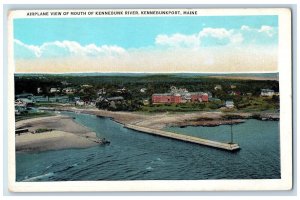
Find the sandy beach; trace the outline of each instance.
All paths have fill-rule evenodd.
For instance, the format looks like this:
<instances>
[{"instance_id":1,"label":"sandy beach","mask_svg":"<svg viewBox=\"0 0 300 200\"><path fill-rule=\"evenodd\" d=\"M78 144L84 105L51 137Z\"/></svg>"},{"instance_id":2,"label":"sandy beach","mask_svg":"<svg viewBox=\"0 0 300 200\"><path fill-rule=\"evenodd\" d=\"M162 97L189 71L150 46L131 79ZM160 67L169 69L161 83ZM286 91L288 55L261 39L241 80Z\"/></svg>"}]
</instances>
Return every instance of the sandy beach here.
<instances>
[{"instance_id":1,"label":"sandy beach","mask_svg":"<svg viewBox=\"0 0 300 200\"><path fill-rule=\"evenodd\" d=\"M16 129L24 128L28 128L28 132L17 135L16 133L16 151L19 152L23 151L24 152L54 150L70 148L85 148L97 145L99 145L99 141L97 137L95 132L93 132L86 127L76 123L71 117L59 115L55 116L36 118L24 120L16 122ZM39 129L49 129L49 131L38 133L33 133Z\"/></svg>"},{"instance_id":2,"label":"sandy beach","mask_svg":"<svg viewBox=\"0 0 300 200\"><path fill-rule=\"evenodd\" d=\"M237 119L229 120L225 117L229 115L222 112L203 112L181 113L163 113L147 114L128 112L115 112L103 110L95 109L80 109L72 107L73 108L55 108L56 110L65 111L70 111L75 112L95 115L103 117L110 117L115 121L122 124L130 124L149 128L156 129L162 129L168 126L216 126L224 124L232 124L243 123L245 119L251 118L255 113L229 113ZM270 114L261 114L261 117L265 117L275 119L279 119L279 114L272 113Z\"/></svg>"}]
</instances>

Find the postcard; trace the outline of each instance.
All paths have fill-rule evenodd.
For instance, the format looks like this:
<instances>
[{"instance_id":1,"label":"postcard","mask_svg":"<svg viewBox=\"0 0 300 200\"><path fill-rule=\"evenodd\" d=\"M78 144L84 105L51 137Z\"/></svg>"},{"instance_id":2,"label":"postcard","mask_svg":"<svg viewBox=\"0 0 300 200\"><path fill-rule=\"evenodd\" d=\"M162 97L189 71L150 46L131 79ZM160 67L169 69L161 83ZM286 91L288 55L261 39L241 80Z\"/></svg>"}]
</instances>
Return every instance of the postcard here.
<instances>
[{"instance_id":1,"label":"postcard","mask_svg":"<svg viewBox=\"0 0 300 200\"><path fill-rule=\"evenodd\" d=\"M243 9L106 9L78 10L18 10L9 12L8 91L9 189L14 192L105 191L225 191L290 190L292 186L292 143L291 10L284 8Z\"/></svg>"}]
</instances>

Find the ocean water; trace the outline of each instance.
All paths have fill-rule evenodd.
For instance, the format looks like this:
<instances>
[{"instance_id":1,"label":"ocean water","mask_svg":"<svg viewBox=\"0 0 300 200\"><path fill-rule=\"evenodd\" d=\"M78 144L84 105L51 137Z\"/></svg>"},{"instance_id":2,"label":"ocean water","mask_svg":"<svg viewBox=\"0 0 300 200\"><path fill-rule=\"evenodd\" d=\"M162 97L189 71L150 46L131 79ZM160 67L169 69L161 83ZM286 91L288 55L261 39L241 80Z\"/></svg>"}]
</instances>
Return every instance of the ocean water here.
<instances>
[{"instance_id":1,"label":"ocean water","mask_svg":"<svg viewBox=\"0 0 300 200\"><path fill-rule=\"evenodd\" d=\"M108 118L102 118L91 115L71 113L64 113L76 117L76 121L88 127L92 130L96 132L98 137L105 138L111 142L111 145L99 146L83 149L71 149L33 153L16 153L16 181L55 181L94 180L193 180L216 179L275 179L280 178L279 121L268 121L248 120L244 123L233 126L234 137L234 141L240 144L241 150L234 153L203 146L151 135L127 129ZM230 126L226 125L214 127L184 127L186 128L173 127L167 128L167 130L190 135L221 141L230 141Z\"/></svg>"}]
</instances>

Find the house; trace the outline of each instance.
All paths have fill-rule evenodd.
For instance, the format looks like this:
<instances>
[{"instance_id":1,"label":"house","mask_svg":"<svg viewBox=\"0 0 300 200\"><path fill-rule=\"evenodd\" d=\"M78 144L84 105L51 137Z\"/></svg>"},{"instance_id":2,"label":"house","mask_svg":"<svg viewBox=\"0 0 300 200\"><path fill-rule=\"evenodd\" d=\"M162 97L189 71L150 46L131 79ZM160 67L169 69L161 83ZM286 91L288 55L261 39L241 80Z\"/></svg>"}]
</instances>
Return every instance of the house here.
<instances>
[{"instance_id":1,"label":"house","mask_svg":"<svg viewBox=\"0 0 300 200\"><path fill-rule=\"evenodd\" d=\"M147 88L141 88L140 91L141 93L145 93L147 90Z\"/></svg>"},{"instance_id":2,"label":"house","mask_svg":"<svg viewBox=\"0 0 300 200\"><path fill-rule=\"evenodd\" d=\"M67 87L69 88L64 88L63 91L65 94L74 94L76 91L76 89L74 88Z\"/></svg>"},{"instance_id":3,"label":"house","mask_svg":"<svg viewBox=\"0 0 300 200\"><path fill-rule=\"evenodd\" d=\"M231 90L232 89L235 89L236 87L236 85L230 85Z\"/></svg>"},{"instance_id":4,"label":"house","mask_svg":"<svg viewBox=\"0 0 300 200\"><path fill-rule=\"evenodd\" d=\"M191 102L208 102L208 98L209 98L208 94L203 92L192 92L190 93L191 97Z\"/></svg>"},{"instance_id":5,"label":"house","mask_svg":"<svg viewBox=\"0 0 300 200\"><path fill-rule=\"evenodd\" d=\"M89 106L95 107L96 106L96 102L97 101L93 100L89 102L88 101Z\"/></svg>"},{"instance_id":6,"label":"house","mask_svg":"<svg viewBox=\"0 0 300 200\"><path fill-rule=\"evenodd\" d=\"M98 97L99 96L106 94L106 92L105 88L101 88L103 89L99 89L97 93Z\"/></svg>"},{"instance_id":7,"label":"house","mask_svg":"<svg viewBox=\"0 0 300 200\"><path fill-rule=\"evenodd\" d=\"M241 94L241 92L239 91L229 91L229 93L228 91L229 95L236 96L240 96Z\"/></svg>"},{"instance_id":8,"label":"house","mask_svg":"<svg viewBox=\"0 0 300 200\"><path fill-rule=\"evenodd\" d=\"M42 88L38 87L37 90L38 95L39 94L43 92Z\"/></svg>"},{"instance_id":9,"label":"house","mask_svg":"<svg viewBox=\"0 0 300 200\"><path fill-rule=\"evenodd\" d=\"M57 96L53 97L49 97L49 101L51 102L62 103L69 103L69 97L67 96Z\"/></svg>"},{"instance_id":10,"label":"house","mask_svg":"<svg viewBox=\"0 0 300 200\"><path fill-rule=\"evenodd\" d=\"M111 102L112 101L122 101L125 99L121 96L115 96L117 97L113 97L107 98L107 101Z\"/></svg>"},{"instance_id":11,"label":"house","mask_svg":"<svg viewBox=\"0 0 300 200\"><path fill-rule=\"evenodd\" d=\"M50 88L50 93L54 93L59 92L59 89L57 88Z\"/></svg>"},{"instance_id":12,"label":"house","mask_svg":"<svg viewBox=\"0 0 300 200\"><path fill-rule=\"evenodd\" d=\"M20 99L16 99L18 100L15 100L15 106L25 106L26 108L26 103Z\"/></svg>"},{"instance_id":13,"label":"house","mask_svg":"<svg viewBox=\"0 0 300 200\"><path fill-rule=\"evenodd\" d=\"M84 84L85 85L81 85L81 87L85 88L89 88L94 87L92 85Z\"/></svg>"},{"instance_id":14,"label":"house","mask_svg":"<svg viewBox=\"0 0 300 200\"><path fill-rule=\"evenodd\" d=\"M212 98L212 93L210 92L204 92L208 94L208 98Z\"/></svg>"},{"instance_id":15,"label":"house","mask_svg":"<svg viewBox=\"0 0 300 200\"><path fill-rule=\"evenodd\" d=\"M81 106L85 105L85 102L82 100L77 100L75 103L75 105Z\"/></svg>"},{"instance_id":16,"label":"house","mask_svg":"<svg viewBox=\"0 0 300 200\"><path fill-rule=\"evenodd\" d=\"M80 97L74 97L74 99L73 97L75 103L77 101L80 100Z\"/></svg>"},{"instance_id":17,"label":"house","mask_svg":"<svg viewBox=\"0 0 300 200\"><path fill-rule=\"evenodd\" d=\"M15 102L15 106L21 106L28 107L33 106L34 102L32 99L22 98L18 98Z\"/></svg>"},{"instance_id":18,"label":"house","mask_svg":"<svg viewBox=\"0 0 300 200\"><path fill-rule=\"evenodd\" d=\"M124 98L121 96L114 96L116 97L111 97L107 98L103 97L99 97L96 101L96 104L98 104L97 108L98 107L99 107L103 109L108 109L108 108L112 109L116 109L118 107L116 106L124 103Z\"/></svg>"},{"instance_id":19,"label":"house","mask_svg":"<svg viewBox=\"0 0 300 200\"><path fill-rule=\"evenodd\" d=\"M61 84L64 85L71 85L71 83L69 83L66 81L61 81Z\"/></svg>"},{"instance_id":20,"label":"house","mask_svg":"<svg viewBox=\"0 0 300 200\"><path fill-rule=\"evenodd\" d=\"M214 88L214 90L222 90L222 86L220 85L216 85Z\"/></svg>"},{"instance_id":21,"label":"house","mask_svg":"<svg viewBox=\"0 0 300 200\"><path fill-rule=\"evenodd\" d=\"M261 89L261 96L266 97L271 97L275 94L274 91L275 90L267 89Z\"/></svg>"},{"instance_id":22,"label":"house","mask_svg":"<svg viewBox=\"0 0 300 200\"><path fill-rule=\"evenodd\" d=\"M143 99L143 105L149 105L149 100L147 99Z\"/></svg>"},{"instance_id":23,"label":"house","mask_svg":"<svg viewBox=\"0 0 300 200\"><path fill-rule=\"evenodd\" d=\"M178 103L197 102L208 102L208 94L203 92L188 92L185 88L181 89L182 88L178 89L177 88L173 86L169 89L171 89L171 92L169 93L163 93L159 94L157 93L152 95L152 103L157 104L164 104L173 103L178 104Z\"/></svg>"},{"instance_id":24,"label":"house","mask_svg":"<svg viewBox=\"0 0 300 200\"><path fill-rule=\"evenodd\" d=\"M123 88L117 89L116 92L119 93L125 93L126 92L126 88L124 86Z\"/></svg>"},{"instance_id":25,"label":"house","mask_svg":"<svg viewBox=\"0 0 300 200\"><path fill-rule=\"evenodd\" d=\"M125 99L121 96L117 96L115 97L111 97L107 98L103 97L99 97L96 101L97 102L106 102L110 103L111 102L115 102L119 101L119 102L124 100Z\"/></svg>"},{"instance_id":26,"label":"house","mask_svg":"<svg viewBox=\"0 0 300 200\"><path fill-rule=\"evenodd\" d=\"M226 108L234 108L234 102L232 101L226 101L225 104Z\"/></svg>"},{"instance_id":27,"label":"house","mask_svg":"<svg viewBox=\"0 0 300 200\"><path fill-rule=\"evenodd\" d=\"M153 94L152 97L152 102L153 104L157 104L174 103L181 103L182 99L180 94L176 93L178 94L166 93L162 93L164 94Z\"/></svg>"}]
</instances>

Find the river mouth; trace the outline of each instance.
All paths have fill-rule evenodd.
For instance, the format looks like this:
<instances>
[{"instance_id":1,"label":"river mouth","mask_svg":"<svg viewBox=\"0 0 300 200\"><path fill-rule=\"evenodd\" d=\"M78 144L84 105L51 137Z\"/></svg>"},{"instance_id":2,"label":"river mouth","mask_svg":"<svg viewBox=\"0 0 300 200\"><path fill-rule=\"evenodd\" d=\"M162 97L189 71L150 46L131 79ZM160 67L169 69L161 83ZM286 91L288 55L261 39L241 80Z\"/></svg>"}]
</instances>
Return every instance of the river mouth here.
<instances>
[{"instance_id":1,"label":"river mouth","mask_svg":"<svg viewBox=\"0 0 300 200\"><path fill-rule=\"evenodd\" d=\"M234 142L238 143L242 149L235 153L228 152L203 146L150 135L127 129L120 124L108 118L98 117L93 115L68 112L61 113L75 118L75 121L89 128L96 133L98 137L105 138L112 143L109 145L99 146L83 149L69 149L36 153L24 153L16 155L16 167L17 171L16 176L17 181L66 181L83 180L87 181L98 180L196 180L219 179L277 179L281 177L280 171L279 130L279 121L261 121L253 119L246 120L244 123L238 124L233 126ZM197 137L224 142L230 141L230 125L222 125L220 126L210 127L188 126L183 128L177 127L167 127L166 130L172 131Z\"/></svg>"}]
</instances>

